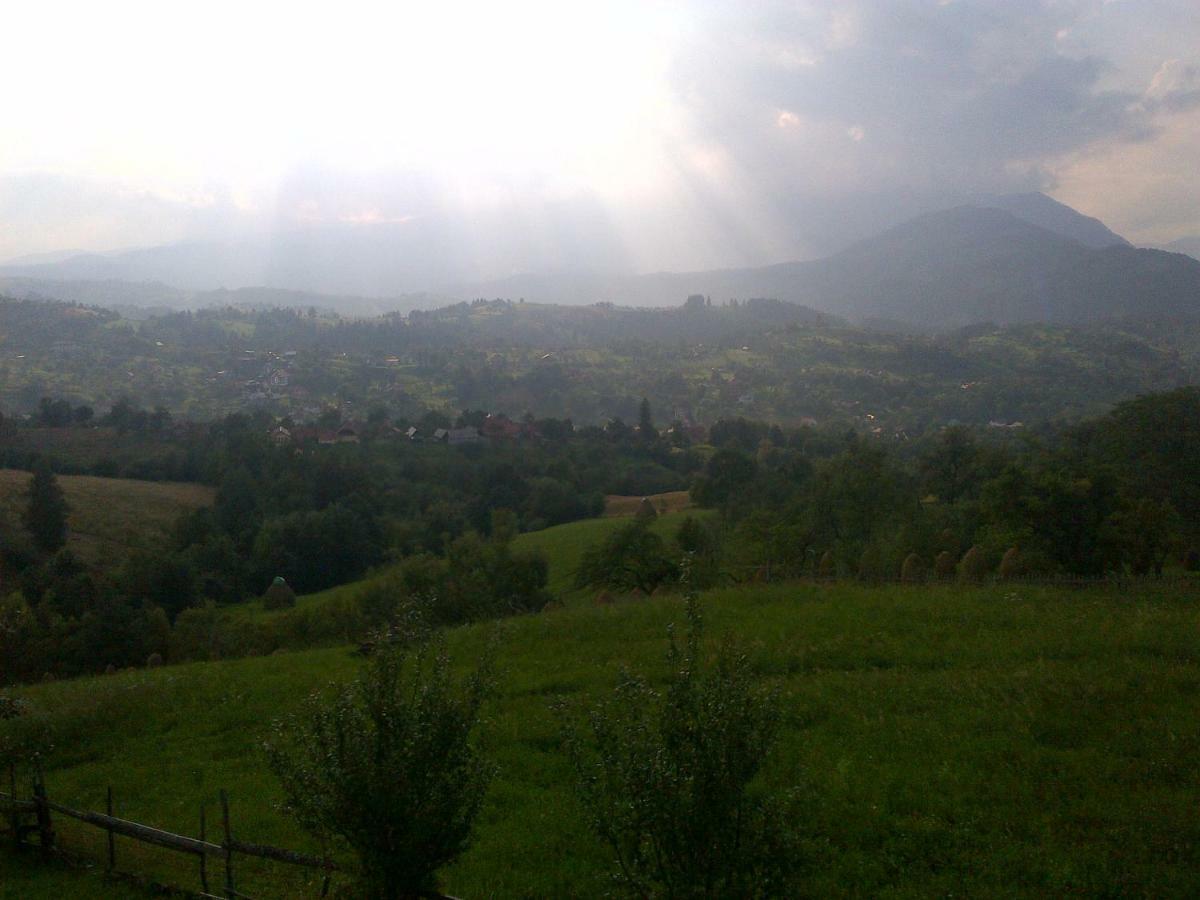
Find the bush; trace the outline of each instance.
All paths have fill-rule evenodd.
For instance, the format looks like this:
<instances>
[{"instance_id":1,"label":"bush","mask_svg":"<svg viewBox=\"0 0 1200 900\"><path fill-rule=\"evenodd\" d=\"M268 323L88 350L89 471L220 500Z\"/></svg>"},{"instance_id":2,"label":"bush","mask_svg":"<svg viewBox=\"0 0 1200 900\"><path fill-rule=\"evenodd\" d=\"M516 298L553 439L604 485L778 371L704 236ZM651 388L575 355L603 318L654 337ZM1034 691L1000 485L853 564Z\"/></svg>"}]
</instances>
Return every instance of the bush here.
<instances>
[{"instance_id":1,"label":"bush","mask_svg":"<svg viewBox=\"0 0 1200 900\"><path fill-rule=\"evenodd\" d=\"M785 826L790 817L750 787L775 740L780 716L777 694L755 686L746 656L725 641L711 667L701 664L701 619L693 594L686 602L690 629L682 650L672 637L667 659L671 678L664 692L628 672L623 675L612 698L591 710L586 731L565 720L564 742L577 774L578 790L592 829L615 855L619 878L638 896L709 897L752 897L785 896L798 862L795 843Z\"/></svg>"},{"instance_id":2,"label":"bush","mask_svg":"<svg viewBox=\"0 0 1200 900\"><path fill-rule=\"evenodd\" d=\"M272 769L281 780L287 808L312 834L342 840L358 856L362 896L391 899L436 890L436 872L465 851L492 772L473 738L490 681L488 658L463 684L453 684L444 644L410 634L410 642L382 641L363 676L331 697L311 696L303 712L276 724L274 740L266 747Z\"/></svg>"},{"instance_id":3,"label":"bush","mask_svg":"<svg viewBox=\"0 0 1200 900\"><path fill-rule=\"evenodd\" d=\"M836 563L831 550L826 550L821 557L818 566L817 576L823 579L828 579L836 577Z\"/></svg>"}]
</instances>

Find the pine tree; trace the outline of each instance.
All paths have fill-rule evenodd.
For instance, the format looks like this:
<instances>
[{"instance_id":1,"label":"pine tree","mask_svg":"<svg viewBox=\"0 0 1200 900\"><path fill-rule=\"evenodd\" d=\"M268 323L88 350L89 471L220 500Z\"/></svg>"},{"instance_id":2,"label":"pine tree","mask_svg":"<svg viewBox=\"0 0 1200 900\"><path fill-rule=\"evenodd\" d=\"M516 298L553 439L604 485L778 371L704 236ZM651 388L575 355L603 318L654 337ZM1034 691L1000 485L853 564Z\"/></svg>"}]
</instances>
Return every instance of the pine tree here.
<instances>
[{"instance_id":1,"label":"pine tree","mask_svg":"<svg viewBox=\"0 0 1200 900\"><path fill-rule=\"evenodd\" d=\"M29 500L24 519L24 524L36 545L45 552L53 552L62 547L66 541L68 507L61 489L48 462L43 460L36 466L29 490Z\"/></svg>"},{"instance_id":2,"label":"pine tree","mask_svg":"<svg viewBox=\"0 0 1200 900\"><path fill-rule=\"evenodd\" d=\"M649 440L657 436L657 432L654 425L652 417L650 404L647 398L642 398L639 409L639 423L638 427L639 437L643 440Z\"/></svg>"}]
</instances>

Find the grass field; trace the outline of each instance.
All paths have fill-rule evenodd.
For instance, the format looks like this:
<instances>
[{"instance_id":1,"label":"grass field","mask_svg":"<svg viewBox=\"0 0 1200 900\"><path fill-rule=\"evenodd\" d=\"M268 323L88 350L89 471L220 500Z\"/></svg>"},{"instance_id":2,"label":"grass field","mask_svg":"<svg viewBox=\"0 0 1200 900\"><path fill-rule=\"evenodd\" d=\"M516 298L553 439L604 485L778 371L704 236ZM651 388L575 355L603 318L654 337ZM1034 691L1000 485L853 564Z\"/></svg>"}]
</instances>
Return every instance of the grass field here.
<instances>
[{"instance_id":1,"label":"grass field","mask_svg":"<svg viewBox=\"0 0 1200 900\"><path fill-rule=\"evenodd\" d=\"M575 589L575 574L584 552L590 547L603 541L607 535L629 523L623 517L607 516L603 518L581 520L519 535L514 539L513 549L524 552L536 552L544 554L549 565L547 589L552 593L569 604L581 603L593 595L595 591ZM320 592L297 597L296 609L305 610L350 603L379 576L374 576L352 584L339 586ZM666 540L670 540L682 521L689 515L701 517L713 514L707 510L692 510L684 513L674 512L659 516L650 527ZM288 615L288 611L265 611L259 599L228 608L227 613L235 618L254 620Z\"/></svg>"},{"instance_id":2,"label":"grass field","mask_svg":"<svg viewBox=\"0 0 1200 900\"><path fill-rule=\"evenodd\" d=\"M114 479L85 476L59 476L58 481L68 502L68 547L88 563L102 566L109 560L122 558L130 548L152 546L167 537L181 513L213 503L214 492L211 488L196 484ZM26 504L30 472L0 468L0 521L6 529L19 529Z\"/></svg>"},{"instance_id":3,"label":"grass field","mask_svg":"<svg viewBox=\"0 0 1200 900\"><path fill-rule=\"evenodd\" d=\"M1200 767L1200 680L1199 609L1191 592L984 588L785 585L718 590L703 597L709 637L732 631L748 649L756 672L781 686L786 729L762 779L767 786L798 790L795 823L805 837L806 894L821 896L1195 896L1200 893L1200 822L1195 808ZM347 649L335 648L216 663L201 663L21 689L56 737L45 775L52 799L101 809L106 786L113 785L120 815L195 834L199 802L213 804L221 787L231 793L235 831L242 839L313 849L274 806L280 795L259 748L273 718L293 708L310 690L352 676L361 663ZM487 715L485 736L501 769L483 810L474 846L444 875L445 890L461 897L597 896L606 889L607 856L582 825L549 704L560 695L579 705L607 692L624 664L661 678L667 623L682 621L680 600L667 596L597 608L587 604L503 623L498 697ZM0 884L29 883L29 896L112 896L94 879L47 871L48 890L25 862L0 853ZM119 844L122 863L164 880L195 885L191 860ZM280 868L243 869L241 889L253 897L313 896L315 885L290 880ZM476 657L489 629L471 626L450 632L451 652L464 663ZM67 845L87 849L79 830L59 821Z\"/></svg>"}]
</instances>

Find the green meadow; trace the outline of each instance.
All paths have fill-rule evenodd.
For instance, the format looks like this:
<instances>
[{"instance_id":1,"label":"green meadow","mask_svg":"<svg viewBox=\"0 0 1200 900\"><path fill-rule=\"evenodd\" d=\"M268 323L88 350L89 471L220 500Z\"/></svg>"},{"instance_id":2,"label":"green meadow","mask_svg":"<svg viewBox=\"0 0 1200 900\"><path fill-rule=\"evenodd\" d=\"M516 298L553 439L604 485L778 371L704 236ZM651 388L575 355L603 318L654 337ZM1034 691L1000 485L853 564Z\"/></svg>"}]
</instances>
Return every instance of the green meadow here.
<instances>
[{"instance_id":1,"label":"green meadow","mask_svg":"<svg viewBox=\"0 0 1200 900\"><path fill-rule=\"evenodd\" d=\"M817 896L1195 896L1200 893L1200 822L1195 813L1200 764L1200 608L1190 590L1141 588L1134 592L996 586L975 588L781 584L717 590L702 596L708 642L730 633L746 648L758 674L780 687L786 712L784 732L761 778L761 789L791 792L793 823L803 838L806 894ZM49 796L70 805L100 810L111 784L119 816L196 835L201 802L213 823L219 790L229 791L235 834L245 840L318 851L276 808L280 795L261 749L273 719L294 709L309 692L352 677L362 663L348 648L336 647L230 661L191 664L20 688L36 712L24 724L44 728L54 744L45 762ZM481 733L499 767L469 851L443 875L443 890L460 897L598 896L609 890L607 853L585 829L550 706L559 697L580 708L610 690L623 666L663 678L667 627L683 620L681 599L669 595L599 607L582 601L560 610L449 632L451 654L465 668L499 630L499 684ZM0 855L0 897L133 896L130 888L105 882L99 871L72 874L5 850ZM118 840L119 866L162 881L194 888L199 884L192 859ZM238 867L239 889L256 898L317 896L320 886L308 876L271 863ZM58 817L64 847L100 861L103 835Z\"/></svg>"}]
</instances>

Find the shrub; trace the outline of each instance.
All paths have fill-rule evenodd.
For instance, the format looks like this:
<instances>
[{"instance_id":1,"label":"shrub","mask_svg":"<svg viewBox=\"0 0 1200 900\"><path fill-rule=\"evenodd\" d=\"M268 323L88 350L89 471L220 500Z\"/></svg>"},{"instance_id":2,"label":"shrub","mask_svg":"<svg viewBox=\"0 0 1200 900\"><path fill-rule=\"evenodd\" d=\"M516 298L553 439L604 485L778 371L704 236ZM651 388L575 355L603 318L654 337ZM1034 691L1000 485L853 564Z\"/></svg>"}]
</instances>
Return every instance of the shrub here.
<instances>
[{"instance_id":1,"label":"shrub","mask_svg":"<svg viewBox=\"0 0 1200 900\"><path fill-rule=\"evenodd\" d=\"M163 666L164 660L162 654L155 652L149 655L146 661L146 666L150 668L155 668Z\"/></svg>"},{"instance_id":2,"label":"shrub","mask_svg":"<svg viewBox=\"0 0 1200 900\"><path fill-rule=\"evenodd\" d=\"M276 610L294 607L296 602L296 594L281 576L276 576L263 596L263 607L267 610Z\"/></svg>"},{"instance_id":3,"label":"shrub","mask_svg":"<svg viewBox=\"0 0 1200 900\"><path fill-rule=\"evenodd\" d=\"M820 559L818 566L818 577L826 579L836 577L836 564L831 550L826 550Z\"/></svg>"},{"instance_id":4,"label":"shrub","mask_svg":"<svg viewBox=\"0 0 1200 900\"><path fill-rule=\"evenodd\" d=\"M321 837L333 837L347 844L359 858L362 896L389 900L436 890L436 872L465 850L493 770L473 740L483 701L491 683L488 654L474 674L461 684L453 683L444 643L410 633L404 641L382 641L361 678L330 697L311 696L303 712L276 724L274 739L266 747L272 769L281 780L287 808L304 828Z\"/></svg>"},{"instance_id":5,"label":"shrub","mask_svg":"<svg viewBox=\"0 0 1200 900\"><path fill-rule=\"evenodd\" d=\"M19 698L11 697L4 694L0 694L0 721L17 718L28 713L28 706L27 702Z\"/></svg>"},{"instance_id":6,"label":"shrub","mask_svg":"<svg viewBox=\"0 0 1200 900\"><path fill-rule=\"evenodd\" d=\"M564 721L564 743L577 775L577 787L592 829L614 854L620 880L637 896L710 897L788 896L788 884L798 865L794 841L785 826L790 817L750 787L775 740L779 719L778 695L755 685L746 656L726 640L710 668L701 663L701 619L693 593L686 600L690 630L682 650L672 636L667 658L670 681L661 693L640 677L624 673L612 698L589 711L587 729Z\"/></svg>"}]
</instances>

